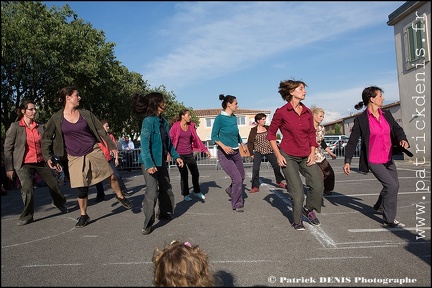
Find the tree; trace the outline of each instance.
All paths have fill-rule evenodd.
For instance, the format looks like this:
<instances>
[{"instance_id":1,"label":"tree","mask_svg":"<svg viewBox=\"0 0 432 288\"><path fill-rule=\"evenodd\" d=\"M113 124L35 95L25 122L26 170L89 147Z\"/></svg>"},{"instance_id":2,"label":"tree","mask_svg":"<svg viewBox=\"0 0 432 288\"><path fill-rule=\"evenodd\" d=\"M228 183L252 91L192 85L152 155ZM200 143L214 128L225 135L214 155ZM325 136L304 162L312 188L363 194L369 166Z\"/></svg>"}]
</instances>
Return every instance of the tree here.
<instances>
[{"instance_id":1,"label":"tree","mask_svg":"<svg viewBox=\"0 0 432 288\"><path fill-rule=\"evenodd\" d=\"M150 91L150 86L137 72L131 72L116 59L113 50L115 43L107 42L104 32L93 28L90 23L85 23L68 5L58 8L54 6L48 9L41 1L1 1L1 43L2 47L1 68L2 81L1 116L2 138L12 122L16 121L16 110L24 97L33 99L37 104L39 113L37 118L38 122L46 122L54 112L61 108L56 102L60 88L67 86L74 86L79 90L81 98L80 107L91 111L100 119L104 118L109 121L111 130L117 137L133 131L139 131L141 122L131 111L131 101L133 93L139 91ZM167 97L167 102L173 111L177 105L183 106L176 102L174 92L167 93L163 87Z\"/></svg>"}]
</instances>

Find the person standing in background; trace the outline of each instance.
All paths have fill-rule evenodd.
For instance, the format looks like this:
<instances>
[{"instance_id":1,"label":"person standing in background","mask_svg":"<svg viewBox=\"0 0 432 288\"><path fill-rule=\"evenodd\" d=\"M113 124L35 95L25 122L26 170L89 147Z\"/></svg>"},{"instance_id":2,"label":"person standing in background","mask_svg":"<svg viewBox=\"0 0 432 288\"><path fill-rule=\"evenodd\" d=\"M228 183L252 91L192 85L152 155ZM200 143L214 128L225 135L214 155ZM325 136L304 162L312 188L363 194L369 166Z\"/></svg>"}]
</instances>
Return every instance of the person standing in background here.
<instances>
[{"instance_id":1,"label":"person standing in background","mask_svg":"<svg viewBox=\"0 0 432 288\"><path fill-rule=\"evenodd\" d=\"M365 106L366 110L354 119L354 125L347 144L345 148L345 157L343 170L346 175L350 175L350 164L354 154L360 136L361 138L361 150L359 164L359 171L366 173L371 171L376 178L383 186L376 204L374 205L377 209L382 205L384 225L393 228L406 226L396 220L397 208L397 197L399 189L399 184L397 170L396 166L392 158L392 150L393 146L399 147L403 150L410 147L405 133L403 129L395 120L389 110L382 109L384 100L382 89L376 86L371 86L364 89L362 93L362 101L354 106L358 110Z\"/></svg>"},{"instance_id":2,"label":"person standing in background","mask_svg":"<svg viewBox=\"0 0 432 288\"><path fill-rule=\"evenodd\" d=\"M276 110L268 130L267 138L270 142L279 164L282 168L283 174L287 180L288 190L293 202L293 221L292 225L294 229L300 231L305 230L302 219L303 214L313 226L319 226L320 222L316 216L314 210L320 214L324 187L322 172L316 164L315 150L318 146L316 139L316 134L313 122L313 116L311 111L301 101L305 99L306 95L306 85L303 81L289 80L279 82L279 92L281 96L287 103ZM306 203L304 206L304 200L305 196L303 183L299 173L305 177L306 185L309 186L306 199ZM276 134L279 129L283 136L279 149L276 142Z\"/></svg>"},{"instance_id":3,"label":"person standing in background","mask_svg":"<svg viewBox=\"0 0 432 288\"><path fill-rule=\"evenodd\" d=\"M54 114L47 123L45 132L42 139L42 152L45 160L48 164L50 168L54 168L51 160L53 155L61 157L67 154L69 168L71 188L77 188L78 192L78 202L80 210L80 216L75 227L80 228L86 226L91 218L87 215L88 197L88 190L90 185L94 185L110 177L111 186L115 192L117 201L127 209L132 209L132 206L128 199L123 196L116 178L111 167L103 155L98 143L104 143L102 139L107 143L110 150L117 154L117 147L108 135L101 123L92 112L87 110L78 108L80 103L81 97L78 90L74 87L63 87L60 92L60 96L58 102L63 103L64 107Z\"/></svg>"},{"instance_id":4,"label":"person standing in background","mask_svg":"<svg viewBox=\"0 0 432 288\"><path fill-rule=\"evenodd\" d=\"M316 140L319 145L315 150L316 162L320 168L323 174L324 180L324 194L331 195L335 185L335 174L333 169L323 153L323 149L333 158L331 159L336 159L336 154L333 153L324 141L325 129L320 123L321 123L324 117L324 109L313 106L311 109L314 119L314 125L316 132Z\"/></svg>"},{"instance_id":5,"label":"person standing in background","mask_svg":"<svg viewBox=\"0 0 432 288\"><path fill-rule=\"evenodd\" d=\"M123 154L126 158L126 171L129 173L131 173L133 164L134 152L135 147L134 144L130 139L128 135L127 134L124 138L124 140L122 143L122 149L124 152L124 154Z\"/></svg>"},{"instance_id":6,"label":"person standing in background","mask_svg":"<svg viewBox=\"0 0 432 288\"><path fill-rule=\"evenodd\" d=\"M185 201L191 201L192 199L189 195L188 168L192 176L192 180L194 195L198 198L204 200L205 196L201 192L199 181L199 172L197 163L194 155L194 151L204 152L208 158L212 156L197 134L195 123L191 122L191 115L189 109L181 109L176 122L175 121L170 130L170 137L175 149L179 153L180 157L183 161L184 165L183 167L178 167L181 177L180 181L181 187L181 191Z\"/></svg>"},{"instance_id":7,"label":"person standing in background","mask_svg":"<svg viewBox=\"0 0 432 288\"><path fill-rule=\"evenodd\" d=\"M247 142L248 146L248 150L253 160L252 177L252 187L249 193L254 193L259 192L259 174L261 163L264 157L271 163L274 173L276 181L276 185L282 189L286 189L286 184L282 182L285 179L281 172L281 169L278 163L269 141L266 139L268 126L265 125L266 121L266 115L263 113L259 113L255 115L255 120L256 126L251 129L248 138Z\"/></svg>"},{"instance_id":8,"label":"person standing in background","mask_svg":"<svg viewBox=\"0 0 432 288\"><path fill-rule=\"evenodd\" d=\"M49 188L50 194L53 200L53 206L57 207L62 213L67 213L69 210L65 207L66 199L59 187L57 180L54 176L52 169L57 169L61 172L61 166L52 167L48 167L43 158L41 146L41 141L45 126L34 121L37 110L34 101L25 98L18 109L19 120L11 124L7 131L4 146L4 156L6 175L11 181L14 177L14 171L15 171L21 183L21 194L24 205L24 209L19 218L18 226L26 225L34 221L34 196L35 174L39 174L42 179Z\"/></svg>"},{"instance_id":9,"label":"person standing in background","mask_svg":"<svg viewBox=\"0 0 432 288\"><path fill-rule=\"evenodd\" d=\"M141 132L141 151L139 158L146 186L142 207L145 218L142 230L143 235L151 234L155 220L155 207L157 202L159 203L159 212L156 217L161 220L173 220L174 207L175 203L166 160L169 153L179 167L183 167L183 161L175 149L169 136L169 125L167 120L162 115L166 108L166 105L163 94L158 92L152 92L146 95L135 93L133 97L132 111L143 116Z\"/></svg>"},{"instance_id":10,"label":"person standing in background","mask_svg":"<svg viewBox=\"0 0 432 288\"><path fill-rule=\"evenodd\" d=\"M244 212L243 185L245 177L245 173L243 161L239 149L242 149L244 153L247 153L247 147L243 142L239 132L237 121L237 118L234 114L238 107L238 103L236 97L231 95L226 95L220 94L218 99L222 101L223 111L215 118L211 134L211 139L217 146L217 155L220 166L231 179L231 183L225 191L230 196L231 200L232 209L238 212Z\"/></svg>"},{"instance_id":11,"label":"person standing in background","mask_svg":"<svg viewBox=\"0 0 432 288\"><path fill-rule=\"evenodd\" d=\"M114 152L109 150L108 145L102 137L103 143L98 143L98 144L104 155L114 172L114 176L117 180L122 193L125 197L131 195L131 192L128 191L120 174L117 168L119 165L119 155L118 150ZM103 181L96 184L97 194L95 201L98 202L105 200L105 194L103 185ZM113 134L109 132L109 122L104 118L101 122L105 130L108 134L113 143L117 143L115 138Z\"/></svg>"}]
</instances>

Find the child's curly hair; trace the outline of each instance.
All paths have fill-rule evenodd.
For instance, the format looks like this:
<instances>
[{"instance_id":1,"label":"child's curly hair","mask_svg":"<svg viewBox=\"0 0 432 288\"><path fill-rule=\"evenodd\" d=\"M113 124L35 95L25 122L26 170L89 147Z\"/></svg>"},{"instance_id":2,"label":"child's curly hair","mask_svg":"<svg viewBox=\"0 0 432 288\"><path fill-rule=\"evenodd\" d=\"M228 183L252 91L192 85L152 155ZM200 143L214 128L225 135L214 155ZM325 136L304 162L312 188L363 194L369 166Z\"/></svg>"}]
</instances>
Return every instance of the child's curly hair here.
<instances>
[{"instance_id":1,"label":"child's curly hair","mask_svg":"<svg viewBox=\"0 0 432 288\"><path fill-rule=\"evenodd\" d=\"M208 257L198 245L192 245L188 242L174 241L161 250L157 248L155 249L152 260L154 264L154 285L157 287L209 287L214 286L214 280L213 275L209 269Z\"/></svg>"}]
</instances>

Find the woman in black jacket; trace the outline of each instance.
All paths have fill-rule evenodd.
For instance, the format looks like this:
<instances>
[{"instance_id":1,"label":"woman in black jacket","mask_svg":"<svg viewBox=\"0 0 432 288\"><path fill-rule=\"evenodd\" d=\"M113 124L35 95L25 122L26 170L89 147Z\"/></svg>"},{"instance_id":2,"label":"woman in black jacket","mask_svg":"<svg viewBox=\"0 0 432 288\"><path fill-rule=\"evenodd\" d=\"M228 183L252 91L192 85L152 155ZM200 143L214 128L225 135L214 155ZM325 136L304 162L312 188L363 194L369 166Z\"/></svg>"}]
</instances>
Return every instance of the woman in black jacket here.
<instances>
[{"instance_id":1,"label":"woman in black jacket","mask_svg":"<svg viewBox=\"0 0 432 288\"><path fill-rule=\"evenodd\" d=\"M345 163L343 169L345 174L350 174L350 164L356 148L359 137L361 137L361 151L359 163L359 171L366 173L370 170L383 186L379 197L382 201L384 224L390 227L403 227L405 225L396 220L397 202L397 196L399 188L399 184L396 166L392 158L392 147L398 145L405 149L410 147L406 136L402 128L395 120L390 111L381 109L385 99L382 94L383 90L375 85L364 89L362 93L362 101L355 105L355 109L361 109L363 105L367 107L364 112L355 118L354 123L350 137L345 149Z\"/></svg>"}]
</instances>

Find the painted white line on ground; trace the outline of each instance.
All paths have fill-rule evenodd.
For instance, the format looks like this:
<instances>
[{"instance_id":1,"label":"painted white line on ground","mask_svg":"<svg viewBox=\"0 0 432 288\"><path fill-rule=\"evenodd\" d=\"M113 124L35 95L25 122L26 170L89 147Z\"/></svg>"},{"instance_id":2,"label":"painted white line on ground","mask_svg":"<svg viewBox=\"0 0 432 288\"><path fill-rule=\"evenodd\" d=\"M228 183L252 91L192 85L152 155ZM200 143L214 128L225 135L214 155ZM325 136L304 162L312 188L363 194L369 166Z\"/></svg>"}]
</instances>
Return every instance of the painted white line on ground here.
<instances>
[{"instance_id":1,"label":"painted white line on ground","mask_svg":"<svg viewBox=\"0 0 432 288\"><path fill-rule=\"evenodd\" d=\"M324 248L332 248L336 247L334 242L332 238L327 235L322 229L323 228L315 226L309 225L305 225L309 227L308 228L308 229L316 238L321 244ZM287 204L289 210L292 211L292 205L291 201L287 196L287 195L280 192L280 189L269 188L269 190L279 198L285 203Z\"/></svg>"},{"instance_id":2,"label":"painted white line on ground","mask_svg":"<svg viewBox=\"0 0 432 288\"><path fill-rule=\"evenodd\" d=\"M354 259L368 259L373 258L370 256L358 256L354 257L328 257L310 258L306 258L306 260L337 260Z\"/></svg>"},{"instance_id":3,"label":"painted white line on ground","mask_svg":"<svg viewBox=\"0 0 432 288\"><path fill-rule=\"evenodd\" d=\"M410 227L392 228L391 228L387 227L389 228L384 228L366 229L348 229L348 232L359 233L364 233L379 232L398 231L407 231L405 230L412 231L417 231L420 229L415 227L408 228ZM421 227L421 230L430 230L430 227Z\"/></svg>"}]
</instances>

